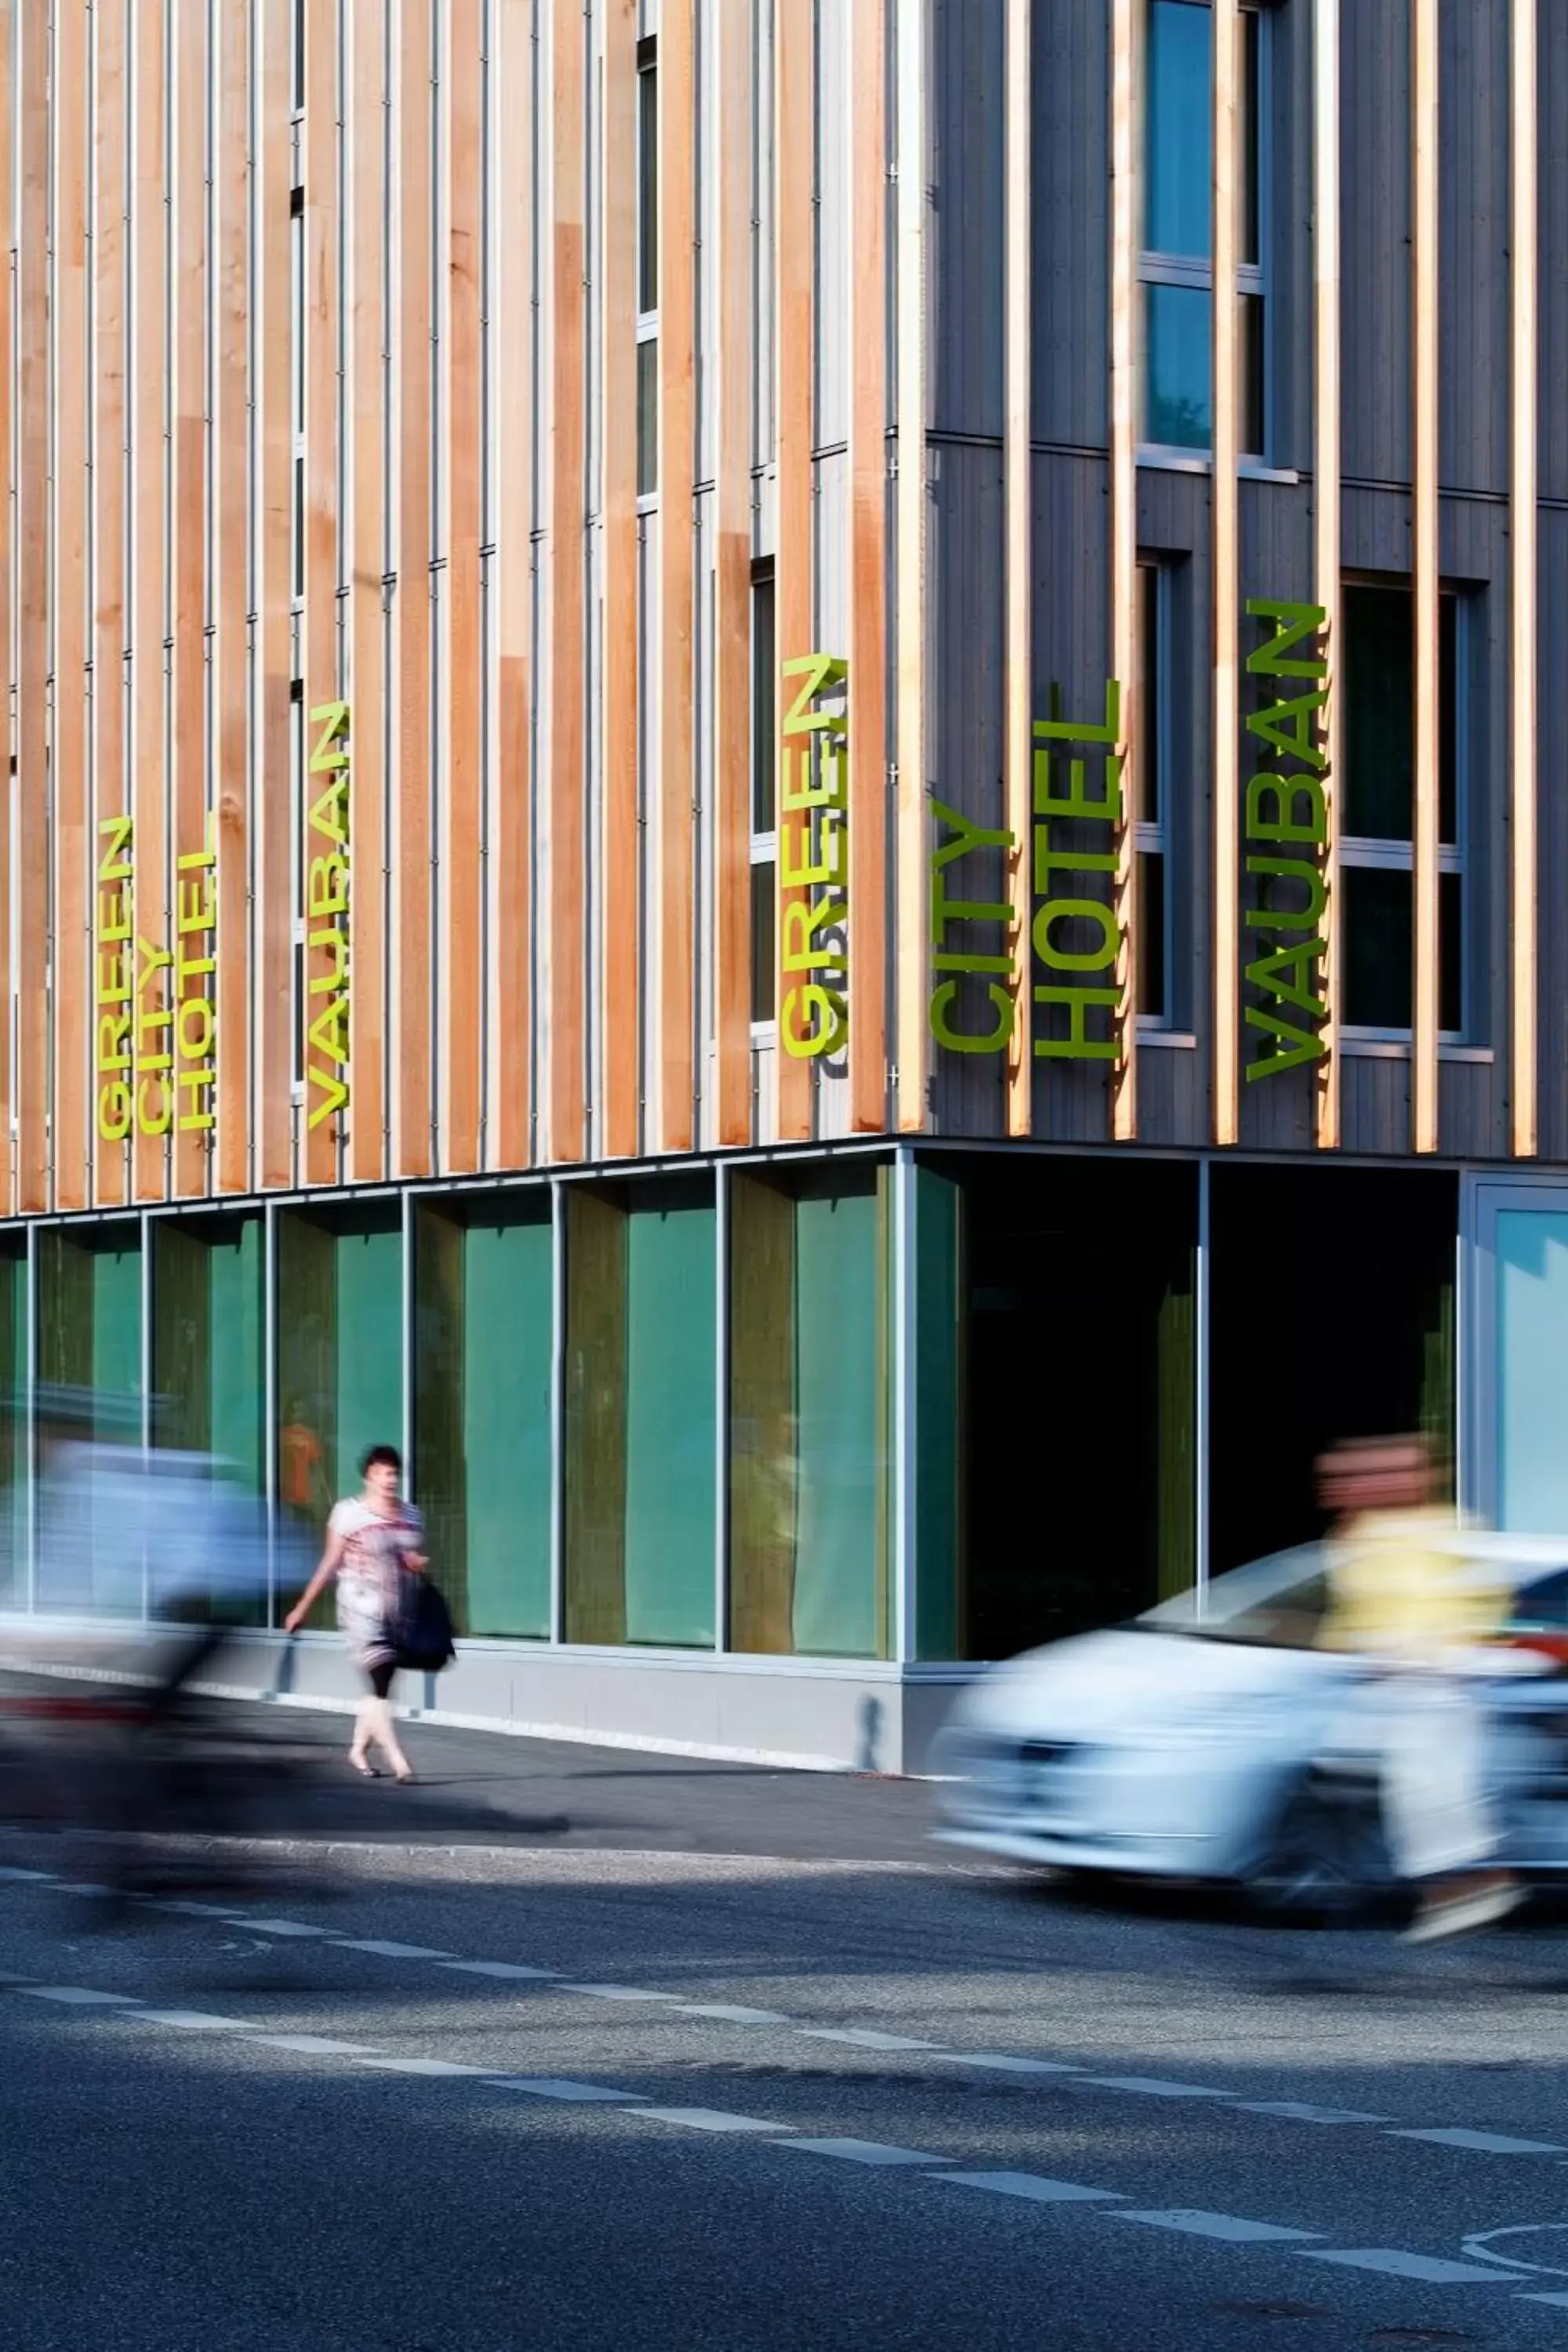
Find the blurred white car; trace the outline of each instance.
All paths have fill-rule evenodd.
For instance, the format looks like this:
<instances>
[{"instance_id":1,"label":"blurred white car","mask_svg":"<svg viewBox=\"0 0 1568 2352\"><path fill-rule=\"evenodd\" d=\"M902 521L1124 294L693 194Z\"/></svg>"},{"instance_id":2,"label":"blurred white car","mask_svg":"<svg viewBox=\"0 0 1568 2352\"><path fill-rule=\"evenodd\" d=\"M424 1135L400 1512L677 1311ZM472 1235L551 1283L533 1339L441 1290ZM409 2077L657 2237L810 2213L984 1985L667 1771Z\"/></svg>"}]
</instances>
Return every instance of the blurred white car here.
<instances>
[{"instance_id":1,"label":"blurred white car","mask_svg":"<svg viewBox=\"0 0 1568 2352\"><path fill-rule=\"evenodd\" d=\"M1246 1884L1268 1906L1292 1912L1340 1907L1388 1880L1373 1765L1358 1690L1369 1670L1361 1660L1314 1646L1327 1599L1324 1547L1300 1546L1215 1580L1203 1600L1188 1592L1118 1628L1066 1640L991 1669L965 1690L936 1744L942 1841L1061 1870ZM1489 1713L1489 1780L1504 1822L1509 1860L1531 1876L1568 1870L1568 1539L1466 1535L1457 1538L1481 1580L1513 1591L1511 1642L1479 1685Z\"/></svg>"}]
</instances>

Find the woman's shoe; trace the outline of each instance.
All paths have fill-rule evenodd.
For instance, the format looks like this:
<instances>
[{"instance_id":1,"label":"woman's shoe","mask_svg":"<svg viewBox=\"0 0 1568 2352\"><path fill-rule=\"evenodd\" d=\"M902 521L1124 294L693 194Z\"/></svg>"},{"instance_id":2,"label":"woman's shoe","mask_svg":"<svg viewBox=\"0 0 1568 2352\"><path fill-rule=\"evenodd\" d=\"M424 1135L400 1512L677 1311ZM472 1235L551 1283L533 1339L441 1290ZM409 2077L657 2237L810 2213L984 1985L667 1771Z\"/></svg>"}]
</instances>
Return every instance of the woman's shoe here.
<instances>
[{"instance_id":1,"label":"woman's shoe","mask_svg":"<svg viewBox=\"0 0 1568 2352\"><path fill-rule=\"evenodd\" d=\"M406 1785L414 1783L417 1777L412 1768L405 1768L395 1773L395 1778L399 1785Z\"/></svg>"},{"instance_id":2,"label":"woman's shoe","mask_svg":"<svg viewBox=\"0 0 1568 2352\"><path fill-rule=\"evenodd\" d=\"M363 1757L351 1750L347 1759L353 1769L363 1777L374 1779L380 1777L379 1770Z\"/></svg>"}]
</instances>

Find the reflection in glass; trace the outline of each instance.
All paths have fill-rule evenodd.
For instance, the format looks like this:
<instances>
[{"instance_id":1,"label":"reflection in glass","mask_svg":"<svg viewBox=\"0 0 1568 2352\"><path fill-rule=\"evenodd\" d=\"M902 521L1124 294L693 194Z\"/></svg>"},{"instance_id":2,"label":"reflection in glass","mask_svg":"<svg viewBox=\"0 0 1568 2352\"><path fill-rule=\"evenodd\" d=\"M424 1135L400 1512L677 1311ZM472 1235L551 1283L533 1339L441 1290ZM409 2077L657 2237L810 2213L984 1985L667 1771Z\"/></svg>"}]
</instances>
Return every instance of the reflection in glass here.
<instances>
[{"instance_id":1,"label":"reflection in glass","mask_svg":"<svg viewBox=\"0 0 1568 2352\"><path fill-rule=\"evenodd\" d=\"M1148 444L1207 450L1212 437L1210 299L1208 291L1182 286L1150 284L1144 286L1143 415L1141 437Z\"/></svg>"},{"instance_id":2,"label":"reflection in glass","mask_svg":"<svg viewBox=\"0 0 1568 2352\"><path fill-rule=\"evenodd\" d=\"M1346 865L1341 868L1341 928L1345 1021L1349 1025L1385 1030L1408 1030L1412 1023L1413 953L1412 923L1413 887L1411 872Z\"/></svg>"},{"instance_id":3,"label":"reflection in glass","mask_svg":"<svg viewBox=\"0 0 1568 2352\"><path fill-rule=\"evenodd\" d=\"M1409 590L1347 583L1342 592L1341 675L1344 832L1352 837L1409 842L1412 836L1414 752L1413 611Z\"/></svg>"},{"instance_id":4,"label":"reflection in glass","mask_svg":"<svg viewBox=\"0 0 1568 2352\"><path fill-rule=\"evenodd\" d=\"M1162 854L1141 854L1138 860L1138 1013L1153 1019L1164 1019L1167 1013L1166 952L1165 859Z\"/></svg>"},{"instance_id":5,"label":"reflection in glass","mask_svg":"<svg viewBox=\"0 0 1568 2352\"><path fill-rule=\"evenodd\" d=\"M658 489L658 345L656 337L641 339L637 346L637 484L638 496L652 496Z\"/></svg>"},{"instance_id":6,"label":"reflection in glass","mask_svg":"<svg viewBox=\"0 0 1568 2352\"><path fill-rule=\"evenodd\" d=\"M29 1280L25 1243L14 1238L0 1247L0 1605L16 1608L24 1605L26 1598L27 1502L29 1476L23 1402L27 1366L27 1327Z\"/></svg>"},{"instance_id":7,"label":"reflection in glass","mask_svg":"<svg viewBox=\"0 0 1568 2352\"><path fill-rule=\"evenodd\" d=\"M1265 305L1261 296L1247 294L1238 297L1239 443L1244 455L1261 458L1266 454L1266 381Z\"/></svg>"},{"instance_id":8,"label":"reflection in glass","mask_svg":"<svg viewBox=\"0 0 1568 2352\"><path fill-rule=\"evenodd\" d=\"M753 862L751 869L752 1021L758 1024L773 1021L776 1010L776 869L773 860Z\"/></svg>"},{"instance_id":9,"label":"reflection in glass","mask_svg":"<svg viewBox=\"0 0 1568 2352\"><path fill-rule=\"evenodd\" d=\"M771 568L753 577L752 594L752 832L770 835L775 828L776 774L776 659L774 578Z\"/></svg>"},{"instance_id":10,"label":"reflection in glass","mask_svg":"<svg viewBox=\"0 0 1568 2352\"><path fill-rule=\"evenodd\" d=\"M1207 257L1211 249L1211 11L1196 0L1149 0L1145 26L1144 123L1145 202L1143 248L1170 255Z\"/></svg>"},{"instance_id":11,"label":"reflection in glass","mask_svg":"<svg viewBox=\"0 0 1568 2352\"><path fill-rule=\"evenodd\" d=\"M46 1228L37 1233L37 1373L42 1388L92 1394L95 1411L90 1434L99 1444L140 1445L142 1430L142 1256L140 1223L127 1218L88 1227ZM141 1613L141 1573L119 1574L113 1590L93 1569L97 1544L92 1528L77 1521L68 1532L51 1527L48 1501L40 1491L36 1594L39 1609L100 1606ZM45 1454L50 1444L46 1412L40 1404L38 1435ZM47 1460L40 1459L40 1490L49 1484ZM74 1428L66 1433L76 1439L86 1433Z\"/></svg>"}]
</instances>

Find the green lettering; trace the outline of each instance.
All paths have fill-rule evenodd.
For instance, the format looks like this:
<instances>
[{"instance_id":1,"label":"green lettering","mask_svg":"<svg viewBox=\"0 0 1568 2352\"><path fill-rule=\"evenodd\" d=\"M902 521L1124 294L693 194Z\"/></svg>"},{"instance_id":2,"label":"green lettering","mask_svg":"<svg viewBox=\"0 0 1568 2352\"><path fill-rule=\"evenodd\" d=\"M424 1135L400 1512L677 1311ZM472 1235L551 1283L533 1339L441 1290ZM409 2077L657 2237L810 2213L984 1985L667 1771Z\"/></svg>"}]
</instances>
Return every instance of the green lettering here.
<instances>
[{"instance_id":1,"label":"green lettering","mask_svg":"<svg viewBox=\"0 0 1568 2352\"><path fill-rule=\"evenodd\" d=\"M1266 772L1253 775L1247 787L1247 831L1249 838L1277 841L1304 841L1322 845L1328 838L1326 799L1323 787L1310 776L1296 775L1284 779ZM1304 821L1297 823L1295 814L1298 803L1305 798L1309 812ZM1272 799L1274 814L1268 820L1263 814L1265 801Z\"/></svg>"},{"instance_id":2,"label":"green lettering","mask_svg":"<svg viewBox=\"0 0 1568 2352\"><path fill-rule=\"evenodd\" d=\"M1289 1051L1283 1047L1244 1065L1246 1080L1251 1082L1321 1058L1325 1051L1321 1034L1302 1031L1263 1012L1248 1006L1244 1016L1247 1024L1289 1043Z\"/></svg>"},{"instance_id":3,"label":"green lettering","mask_svg":"<svg viewBox=\"0 0 1568 2352\"><path fill-rule=\"evenodd\" d=\"M1245 977L1265 993L1299 1007L1320 1020L1327 1017L1327 1005L1312 992L1316 983L1315 963L1318 957L1327 950L1327 940L1321 936L1284 948L1247 965Z\"/></svg>"},{"instance_id":4,"label":"green lettering","mask_svg":"<svg viewBox=\"0 0 1568 2352\"><path fill-rule=\"evenodd\" d=\"M1298 912L1265 904L1246 912L1245 923L1247 928L1276 930L1316 929L1327 902L1326 888L1315 865L1306 860L1267 856L1247 857L1246 869L1249 875L1297 879L1307 885L1308 905Z\"/></svg>"},{"instance_id":5,"label":"green lettering","mask_svg":"<svg viewBox=\"0 0 1568 2352\"><path fill-rule=\"evenodd\" d=\"M1312 720L1329 701L1326 689L1291 700L1278 702L1246 719L1247 730L1280 751L1321 772L1327 767L1326 753L1312 740Z\"/></svg>"},{"instance_id":6,"label":"green lettering","mask_svg":"<svg viewBox=\"0 0 1568 2352\"><path fill-rule=\"evenodd\" d=\"M1323 631L1327 621L1326 607L1265 598L1248 598L1244 608L1249 616L1271 620L1276 625L1276 635L1247 657L1248 673L1299 677L1320 677L1326 675L1327 666L1321 656L1303 662L1282 658L1291 646Z\"/></svg>"}]
</instances>

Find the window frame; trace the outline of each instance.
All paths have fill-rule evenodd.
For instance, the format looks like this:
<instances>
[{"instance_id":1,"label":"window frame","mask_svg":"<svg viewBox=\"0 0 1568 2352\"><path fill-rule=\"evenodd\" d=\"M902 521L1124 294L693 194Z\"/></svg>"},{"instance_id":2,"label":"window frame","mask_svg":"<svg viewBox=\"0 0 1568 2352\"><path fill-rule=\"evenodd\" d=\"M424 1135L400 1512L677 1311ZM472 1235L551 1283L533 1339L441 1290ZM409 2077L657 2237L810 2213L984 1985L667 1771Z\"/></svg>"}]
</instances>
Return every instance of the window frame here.
<instances>
[{"instance_id":1,"label":"window frame","mask_svg":"<svg viewBox=\"0 0 1568 2352\"><path fill-rule=\"evenodd\" d=\"M751 876L753 899L759 868L772 874L772 893L776 908L777 882L776 740L778 648L774 559L771 555L754 560L751 568L749 624L750 631L750 764L748 775ZM753 1047L776 1042L778 986L776 914L771 1013L759 1018L755 983L756 942L753 937L748 984L750 991L750 1037ZM764 747L758 730L768 705L761 690L763 671L758 625L759 589L769 592L771 624L767 663L774 721ZM758 830L756 785L759 755L764 750L775 760L773 824L771 828Z\"/></svg>"},{"instance_id":2,"label":"window frame","mask_svg":"<svg viewBox=\"0 0 1568 2352\"><path fill-rule=\"evenodd\" d=\"M1274 303L1271 299L1269 260L1274 238L1270 124L1272 94L1271 12L1265 0L1239 0L1238 14L1255 27L1258 90L1253 131L1258 194L1258 260L1237 262L1236 297L1238 308L1237 365L1246 354L1239 321L1242 298L1252 297L1260 303L1262 384L1258 449L1240 448L1242 465L1268 468L1275 447ZM1173 255L1138 244L1134 330L1137 379L1136 420L1142 427L1147 392L1147 288L1163 285L1204 293L1209 297L1209 346L1212 352L1214 282L1212 206L1207 256ZM1212 461L1212 363L1210 383L1211 432L1206 445L1156 441L1137 431L1137 458L1184 466ZM1141 173L1147 142L1147 71L1140 70L1136 140ZM1141 68L1147 55L1148 10L1156 0L1146 0L1141 32ZM1177 0L1177 4L1202 8L1212 17L1210 0ZM1245 443L1247 405L1243 384L1239 439ZM1210 32L1210 93L1214 54Z\"/></svg>"},{"instance_id":3,"label":"window frame","mask_svg":"<svg viewBox=\"0 0 1568 2352\"><path fill-rule=\"evenodd\" d=\"M1163 915L1162 934L1161 1012L1136 1011L1136 1024L1140 1034L1157 1034L1175 1030L1172 872L1172 779L1174 761L1173 562L1157 551L1139 551L1135 566L1139 606L1136 647L1135 713L1138 726L1136 782L1142 804L1153 806L1153 816L1133 814L1133 854L1138 862L1156 858L1160 861ZM1155 676L1151 712L1143 653L1145 640L1144 596L1152 593L1154 602ZM1144 965L1142 875L1139 871L1140 909L1134 983L1135 1004L1142 999ZM1152 792L1145 798L1145 782Z\"/></svg>"},{"instance_id":4,"label":"window frame","mask_svg":"<svg viewBox=\"0 0 1568 2352\"><path fill-rule=\"evenodd\" d=\"M638 40L637 50L636 255L637 306L637 500L638 513L657 513L658 495L658 347L659 330L658 298L658 110L657 37L647 36ZM650 442L645 444L642 393L645 346L653 346ZM645 208L650 176L645 168L645 152L652 115L654 151L652 175L653 213L651 223ZM654 301L646 308L643 302L650 253Z\"/></svg>"},{"instance_id":5,"label":"window frame","mask_svg":"<svg viewBox=\"0 0 1568 2352\"><path fill-rule=\"evenodd\" d=\"M1469 854L1472 785L1472 738L1469 664L1473 625L1472 597L1462 586L1439 583L1440 599L1450 604L1453 614L1454 842L1437 844L1437 876L1458 876L1459 887L1459 1028L1438 1030L1439 1047L1462 1047L1472 1044L1474 1003L1471 980ZM1339 834L1336 842L1337 869L1372 870L1409 874L1414 890L1415 841ZM1341 1022L1339 1034L1345 1045L1410 1045L1415 1027ZM1343 585L1386 591L1403 589L1414 600L1414 583L1381 575L1349 574Z\"/></svg>"}]
</instances>

